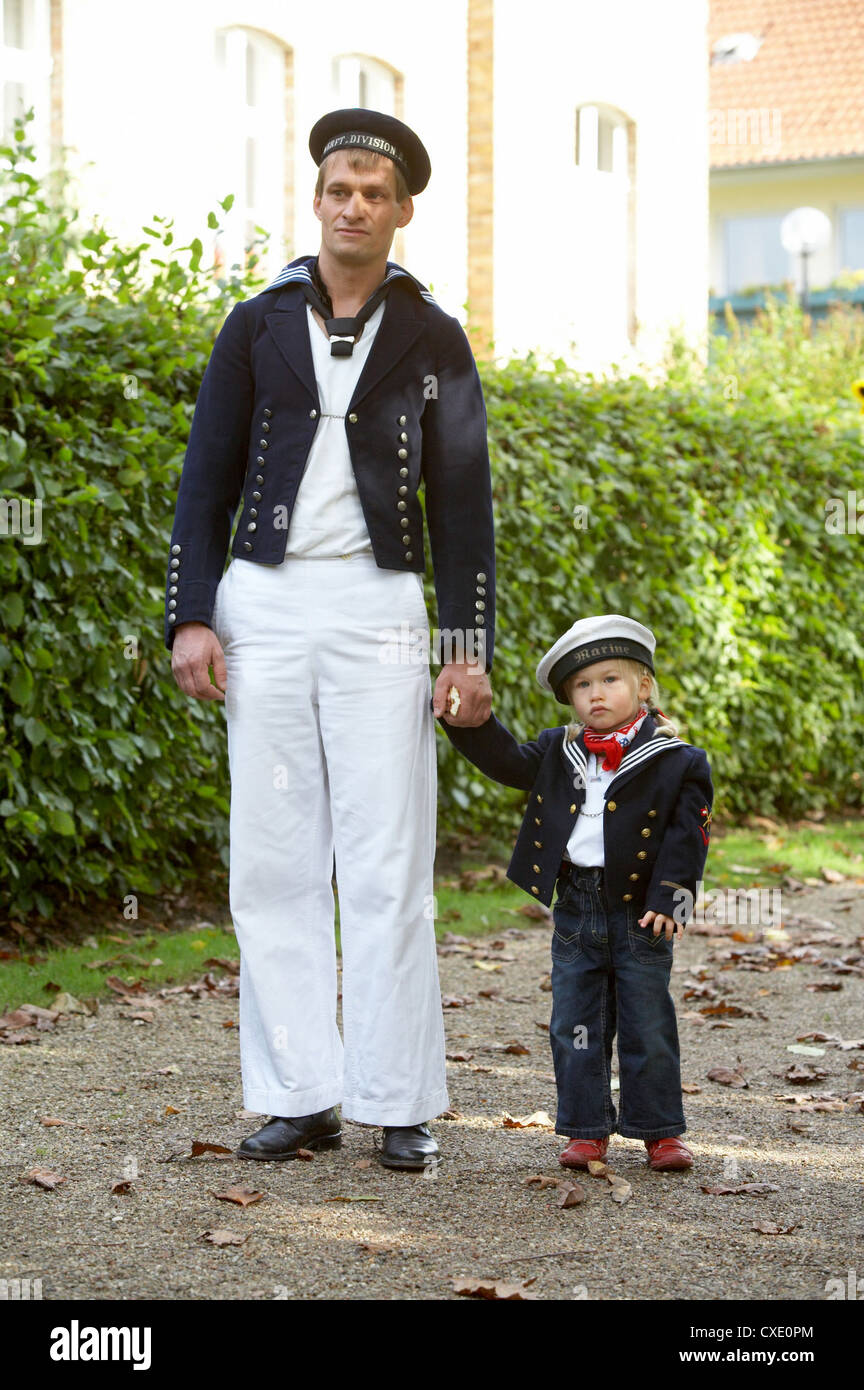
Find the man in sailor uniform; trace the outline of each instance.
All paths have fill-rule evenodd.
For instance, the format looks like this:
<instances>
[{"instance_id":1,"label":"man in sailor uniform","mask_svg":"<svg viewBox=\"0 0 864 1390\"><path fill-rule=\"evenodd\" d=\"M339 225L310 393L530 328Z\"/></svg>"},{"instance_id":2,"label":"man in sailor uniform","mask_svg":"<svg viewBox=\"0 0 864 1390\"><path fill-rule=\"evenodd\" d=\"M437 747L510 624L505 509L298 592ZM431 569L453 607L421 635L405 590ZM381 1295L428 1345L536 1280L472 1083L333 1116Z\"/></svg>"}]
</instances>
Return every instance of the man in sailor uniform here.
<instances>
[{"instance_id":1,"label":"man in sailor uniform","mask_svg":"<svg viewBox=\"0 0 864 1390\"><path fill-rule=\"evenodd\" d=\"M617 1132L666 1145L656 1154L649 1150L653 1167L690 1167L693 1155L675 1139L684 1129L675 1010L668 989L673 934L680 935L693 912L707 852L713 790L707 754L664 729L644 701L623 732L599 713L573 740L566 737L573 725L544 729L535 740L521 744L493 714L479 727L461 728L442 715L441 724L452 743L488 777L530 792L507 877L548 907L558 889L552 947L554 1008L549 1031L560 1097L556 1130L575 1140L561 1160L567 1166L585 1166L585 1155L601 1159L617 1119L608 1081L617 1002L622 1115ZM607 677L622 656L653 670L654 637L648 628L620 614L580 620L546 653L537 668L538 683L568 706L579 674ZM613 770L587 746L586 739L615 748ZM575 1049L574 1027L587 1029L586 1051Z\"/></svg>"},{"instance_id":2,"label":"man in sailor uniform","mask_svg":"<svg viewBox=\"0 0 864 1390\"><path fill-rule=\"evenodd\" d=\"M218 335L199 393L179 487L167 576L165 636L178 686L191 697L225 700L231 780L230 903L241 953L240 1036L244 1105L274 1117L237 1150L250 1159L292 1159L300 1147L339 1147L342 1116L385 1129L380 1161L391 1167L422 1167L441 1158L426 1121L449 1106L432 909L436 797L435 729L428 664L428 620L423 593L425 554L422 484L444 650L434 696L460 690L459 725L488 718L495 610L493 521L485 410L478 374L464 330L414 277L387 258L396 227L406 225L431 172L427 152L413 130L383 113L353 108L329 113L310 132L310 150L319 169L314 208L323 228L320 253L293 260L263 292L234 306ZM340 912L344 1043L339 1035L332 888L334 853ZM223 576L232 523L240 501L242 509Z\"/></svg>"}]
</instances>

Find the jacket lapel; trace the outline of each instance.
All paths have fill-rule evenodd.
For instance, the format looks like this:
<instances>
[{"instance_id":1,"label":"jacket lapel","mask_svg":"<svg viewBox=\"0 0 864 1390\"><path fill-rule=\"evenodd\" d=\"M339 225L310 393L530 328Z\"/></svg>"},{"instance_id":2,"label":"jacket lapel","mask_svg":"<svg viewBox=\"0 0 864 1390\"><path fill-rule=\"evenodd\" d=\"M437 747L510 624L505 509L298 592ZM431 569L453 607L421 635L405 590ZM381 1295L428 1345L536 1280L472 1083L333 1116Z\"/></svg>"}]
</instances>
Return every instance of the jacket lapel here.
<instances>
[{"instance_id":1,"label":"jacket lapel","mask_svg":"<svg viewBox=\"0 0 864 1390\"><path fill-rule=\"evenodd\" d=\"M267 327L278 349L288 366L304 386L317 406L319 405L317 387L307 324L306 297L296 289L292 291L285 290L278 296L274 310L264 316Z\"/></svg>"},{"instance_id":2,"label":"jacket lapel","mask_svg":"<svg viewBox=\"0 0 864 1390\"><path fill-rule=\"evenodd\" d=\"M383 317L349 404L351 410L364 398L381 379L391 371L425 330L425 324L414 316L408 294L400 290L397 285L392 288L386 297Z\"/></svg>"},{"instance_id":3,"label":"jacket lapel","mask_svg":"<svg viewBox=\"0 0 864 1390\"><path fill-rule=\"evenodd\" d=\"M410 292L401 291L397 283L389 292L384 303L384 314L373 344L357 382L349 406L350 411L391 371L426 329L425 323L414 315ZM274 310L265 315L265 322L283 358L318 406L318 394L308 329L305 296L297 289L286 288L277 297Z\"/></svg>"}]
</instances>

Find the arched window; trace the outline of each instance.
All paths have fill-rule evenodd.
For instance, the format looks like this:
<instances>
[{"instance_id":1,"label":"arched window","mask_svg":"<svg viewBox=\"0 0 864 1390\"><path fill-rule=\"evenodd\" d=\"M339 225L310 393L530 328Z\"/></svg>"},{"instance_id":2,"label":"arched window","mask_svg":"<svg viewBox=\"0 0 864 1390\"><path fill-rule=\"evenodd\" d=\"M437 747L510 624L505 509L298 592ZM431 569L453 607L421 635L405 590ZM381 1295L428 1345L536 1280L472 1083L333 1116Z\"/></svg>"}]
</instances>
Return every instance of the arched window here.
<instances>
[{"instance_id":1,"label":"arched window","mask_svg":"<svg viewBox=\"0 0 864 1390\"><path fill-rule=\"evenodd\" d=\"M393 69L373 58L358 54L342 54L333 59L333 78L334 96L338 107L359 107L381 111L391 115L398 115L399 77Z\"/></svg>"},{"instance_id":2,"label":"arched window","mask_svg":"<svg viewBox=\"0 0 864 1390\"><path fill-rule=\"evenodd\" d=\"M583 271L579 290L582 311L592 323L592 338L605 340L610 350L635 339L634 183L635 125L620 109L590 102L576 108L574 152L577 180L577 207L585 216L577 215L576 251Z\"/></svg>"},{"instance_id":3,"label":"arched window","mask_svg":"<svg viewBox=\"0 0 864 1390\"><path fill-rule=\"evenodd\" d=\"M215 31L214 48L217 83L216 121L219 144L219 176L225 192L234 192L234 205L224 217L224 230L217 239L217 257L224 265L243 264L246 252L257 235L256 228L264 228L270 235L267 265L277 269L284 264L285 190L285 126L286 49L280 42L256 30L234 27Z\"/></svg>"}]
</instances>

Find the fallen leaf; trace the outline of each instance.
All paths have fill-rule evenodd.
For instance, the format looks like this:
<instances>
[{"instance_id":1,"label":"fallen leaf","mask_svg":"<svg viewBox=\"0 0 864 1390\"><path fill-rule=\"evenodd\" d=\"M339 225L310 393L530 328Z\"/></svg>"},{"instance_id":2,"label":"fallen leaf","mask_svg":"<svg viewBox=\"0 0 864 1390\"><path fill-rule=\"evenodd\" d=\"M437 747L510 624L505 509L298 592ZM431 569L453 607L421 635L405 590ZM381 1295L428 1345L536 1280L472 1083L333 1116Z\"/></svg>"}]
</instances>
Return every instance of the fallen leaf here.
<instances>
[{"instance_id":1,"label":"fallen leaf","mask_svg":"<svg viewBox=\"0 0 864 1390\"><path fill-rule=\"evenodd\" d=\"M235 1152L230 1148L222 1145L209 1143L200 1141L193 1141L189 1157L197 1157L207 1152L229 1154Z\"/></svg>"},{"instance_id":2,"label":"fallen leaf","mask_svg":"<svg viewBox=\"0 0 864 1390\"><path fill-rule=\"evenodd\" d=\"M131 1180L120 1180L112 1185L111 1193L121 1195L126 1194L133 1190Z\"/></svg>"},{"instance_id":3,"label":"fallen leaf","mask_svg":"<svg viewBox=\"0 0 864 1390\"><path fill-rule=\"evenodd\" d=\"M37 1167L32 1169L20 1179L23 1183L31 1183L43 1189L52 1191L67 1180L65 1176L61 1176L46 1169Z\"/></svg>"},{"instance_id":4,"label":"fallen leaf","mask_svg":"<svg viewBox=\"0 0 864 1390\"><path fill-rule=\"evenodd\" d=\"M242 1245L248 1238L248 1234L242 1234L226 1229L215 1229L203 1232L200 1238L220 1247L235 1245Z\"/></svg>"},{"instance_id":5,"label":"fallen leaf","mask_svg":"<svg viewBox=\"0 0 864 1390\"><path fill-rule=\"evenodd\" d=\"M739 1067L734 1070L723 1067L717 1067L707 1072L707 1079L714 1080L720 1084L740 1088L749 1088L749 1083L744 1077Z\"/></svg>"},{"instance_id":6,"label":"fallen leaf","mask_svg":"<svg viewBox=\"0 0 864 1390\"><path fill-rule=\"evenodd\" d=\"M766 1183L755 1182L736 1185L721 1184L713 1185L702 1185L701 1191L713 1195L763 1195L779 1191L779 1187Z\"/></svg>"},{"instance_id":7,"label":"fallen leaf","mask_svg":"<svg viewBox=\"0 0 864 1390\"><path fill-rule=\"evenodd\" d=\"M352 1195L342 1195L322 1199L326 1202L346 1202L350 1203L357 1202L375 1202L383 1200L380 1196Z\"/></svg>"},{"instance_id":8,"label":"fallen leaf","mask_svg":"<svg viewBox=\"0 0 864 1390\"><path fill-rule=\"evenodd\" d=\"M558 1187L561 1179L551 1177L544 1175L533 1175L524 1179L524 1185L533 1186L537 1186L539 1190L544 1190L548 1187Z\"/></svg>"},{"instance_id":9,"label":"fallen leaf","mask_svg":"<svg viewBox=\"0 0 864 1390\"><path fill-rule=\"evenodd\" d=\"M508 1301L538 1299L538 1295L528 1288L533 1279L522 1283L510 1283L494 1280L479 1280L475 1278L453 1278L453 1290L461 1296L476 1297L491 1300L503 1300Z\"/></svg>"},{"instance_id":10,"label":"fallen leaf","mask_svg":"<svg viewBox=\"0 0 864 1390\"><path fill-rule=\"evenodd\" d=\"M773 1222L765 1220L753 1222L750 1229L765 1234L788 1234L797 1229L797 1223L786 1227L782 1227Z\"/></svg>"},{"instance_id":11,"label":"fallen leaf","mask_svg":"<svg viewBox=\"0 0 864 1390\"><path fill-rule=\"evenodd\" d=\"M702 1089L697 1083L689 1082L684 1082L681 1086L682 1092L689 1094L700 1094Z\"/></svg>"},{"instance_id":12,"label":"fallen leaf","mask_svg":"<svg viewBox=\"0 0 864 1390\"><path fill-rule=\"evenodd\" d=\"M216 1199L228 1201L244 1207L259 1201L265 1196L262 1192L242 1187L232 1186L222 1192L211 1192Z\"/></svg>"},{"instance_id":13,"label":"fallen leaf","mask_svg":"<svg viewBox=\"0 0 864 1390\"><path fill-rule=\"evenodd\" d=\"M553 1122L546 1111L541 1110L524 1117L514 1117L505 1111L502 1120L502 1126L509 1128L546 1127L552 1127Z\"/></svg>"},{"instance_id":14,"label":"fallen leaf","mask_svg":"<svg viewBox=\"0 0 864 1390\"><path fill-rule=\"evenodd\" d=\"M791 1064L784 1074L784 1079L794 1084L805 1084L825 1079L829 1074L827 1070L809 1063L802 1064Z\"/></svg>"},{"instance_id":15,"label":"fallen leaf","mask_svg":"<svg viewBox=\"0 0 864 1390\"><path fill-rule=\"evenodd\" d=\"M456 996L442 995L441 1003L443 1008L457 1008L469 1005L474 1002L472 998L465 996Z\"/></svg>"},{"instance_id":16,"label":"fallen leaf","mask_svg":"<svg viewBox=\"0 0 864 1390\"><path fill-rule=\"evenodd\" d=\"M313 1151L306 1148L298 1148L296 1152L296 1157L302 1161L313 1161L315 1156Z\"/></svg>"},{"instance_id":17,"label":"fallen leaf","mask_svg":"<svg viewBox=\"0 0 864 1390\"><path fill-rule=\"evenodd\" d=\"M595 1177L606 1176L608 1169L606 1163L598 1160L588 1160L588 1171L590 1175Z\"/></svg>"},{"instance_id":18,"label":"fallen leaf","mask_svg":"<svg viewBox=\"0 0 864 1390\"><path fill-rule=\"evenodd\" d=\"M610 1184L610 1194L613 1201L622 1204L628 1200L632 1194L632 1189L631 1184L616 1174L607 1172L606 1176Z\"/></svg>"},{"instance_id":19,"label":"fallen leaf","mask_svg":"<svg viewBox=\"0 0 864 1390\"><path fill-rule=\"evenodd\" d=\"M578 1182L558 1180L559 1194L556 1204L564 1210L580 1204L586 1200L586 1190Z\"/></svg>"}]
</instances>

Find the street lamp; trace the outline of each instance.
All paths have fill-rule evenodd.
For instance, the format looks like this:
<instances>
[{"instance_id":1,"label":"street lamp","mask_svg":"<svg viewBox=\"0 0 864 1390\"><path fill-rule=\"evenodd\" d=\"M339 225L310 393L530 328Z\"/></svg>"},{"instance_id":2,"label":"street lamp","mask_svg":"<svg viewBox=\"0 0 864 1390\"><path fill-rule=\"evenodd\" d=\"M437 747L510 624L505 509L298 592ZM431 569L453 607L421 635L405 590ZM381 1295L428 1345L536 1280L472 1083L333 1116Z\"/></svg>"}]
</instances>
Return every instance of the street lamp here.
<instances>
[{"instance_id":1,"label":"street lamp","mask_svg":"<svg viewBox=\"0 0 864 1390\"><path fill-rule=\"evenodd\" d=\"M800 301L802 309L806 310L809 306L809 288L808 259L815 251L820 250L829 243L831 236L831 222L823 212L816 208L804 206L795 209L786 215L781 225L781 241L784 248L789 254L801 256L801 284Z\"/></svg>"}]
</instances>

